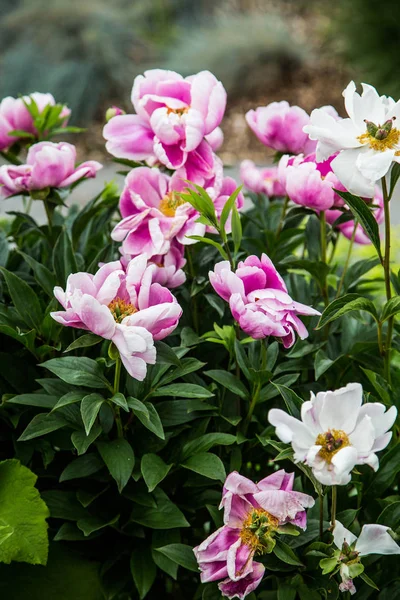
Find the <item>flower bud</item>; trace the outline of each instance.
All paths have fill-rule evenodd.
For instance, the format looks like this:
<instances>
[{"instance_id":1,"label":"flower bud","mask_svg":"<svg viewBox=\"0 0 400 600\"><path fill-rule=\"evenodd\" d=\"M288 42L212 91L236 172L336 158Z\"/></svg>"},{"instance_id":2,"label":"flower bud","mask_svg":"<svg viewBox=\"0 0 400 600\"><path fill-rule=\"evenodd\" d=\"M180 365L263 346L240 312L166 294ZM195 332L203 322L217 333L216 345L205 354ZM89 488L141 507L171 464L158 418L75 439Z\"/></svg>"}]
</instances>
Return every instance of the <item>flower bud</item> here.
<instances>
[{"instance_id":1,"label":"flower bud","mask_svg":"<svg viewBox=\"0 0 400 600\"><path fill-rule=\"evenodd\" d=\"M126 112L118 107L114 106L108 108L106 112L105 119L106 117L106 122L109 122L112 118L116 116L124 115L127 113Z\"/></svg>"}]
</instances>

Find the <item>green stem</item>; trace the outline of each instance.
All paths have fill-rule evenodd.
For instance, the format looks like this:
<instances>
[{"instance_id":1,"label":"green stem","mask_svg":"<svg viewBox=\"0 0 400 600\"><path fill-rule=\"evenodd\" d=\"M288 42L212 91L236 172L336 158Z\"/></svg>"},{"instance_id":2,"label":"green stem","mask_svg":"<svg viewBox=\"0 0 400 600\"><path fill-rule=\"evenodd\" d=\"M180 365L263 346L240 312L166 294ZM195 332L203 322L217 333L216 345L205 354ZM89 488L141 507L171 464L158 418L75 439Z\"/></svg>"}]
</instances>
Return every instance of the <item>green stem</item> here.
<instances>
[{"instance_id":1,"label":"green stem","mask_svg":"<svg viewBox=\"0 0 400 600\"><path fill-rule=\"evenodd\" d=\"M322 494L319 494L319 535L320 539L322 539L323 533L323 500L324 498Z\"/></svg>"},{"instance_id":2,"label":"green stem","mask_svg":"<svg viewBox=\"0 0 400 600\"><path fill-rule=\"evenodd\" d=\"M122 363L120 357L116 358L115 367L114 383L113 390L114 395L118 393L119 389L121 373L121 369ZM120 411L120 406L114 406L115 413L115 417L117 428L118 438L123 438L123 429L121 416Z\"/></svg>"},{"instance_id":3,"label":"green stem","mask_svg":"<svg viewBox=\"0 0 400 600\"><path fill-rule=\"evenodd\" d=\"M384 206L385 228L385 252L383 265L384 271L386 296L389 301L392 296L390 274L390 259L391 237L390 208L388 191L385 177L381 178L382 186ZM388 324L386 338L384 362L384 369L385 377L390 386L390 360L392 336L393 332L394 318L393 316L388 319Z\"/></svg>"},{"instance_id":4,"label":"green stem","mask_svg":"<svg viewBox=\"0 0 400 600\"><path fill-rule=\"evenodd\" d=\"M191 304L193 325L194 329L197 334L199 333L199 321L197 300L196 296L191 296L190 301L191 299ZM195 278L195 272L193 262L192 255L190 247L187 247L186 252L187 261L189 274L192 282Z\"/></svg>"},{"instance_id":5,"label":"green stem","mask_svg":"<svg viewBox=\"0 0 400 600\"><path fill-rule=\"evenodd\" d=\"M32 196L29 196L28 202L26 204L24 208L26 214L29 215L31 210L33 200Z\"/></svg>"},{"instance_id":6,"label":"green stem","mask_svg":"<svg viewBox=\"0 0 400 600\"><path fill-rule=\"evenodd\" d=\"M377 326L378 343L379 351L382 357L385 354L384 349L382 337L382 322L378 321Z\"/></svg>"},{"instance_id":7,"label":"green stem","mask_svg":"<svg viewBox=\"0 0 400 600\"><path fill-rule=\"evenodd\" d=\"M333 530L335 526L336 522L337 502L337 488L334 484L334 486L332 486L331 517L331 529Z\"/></svg>"},{"instance_id":8,"label":"green stem","mask_svg":"<svg viewBox=\"0 0 400 600\"><path fill-rule=\"evenodd\" d=\"M355 220L354 225L354 227L350 241L348 250L343 270L341 278L339 284L336 296L336 298L338 298L340 294L348 268L353 247L358 224L357 220Z\"/></svg>"},{"instance_id":9,"label":"green stem","mask_svg":"<svg viewBox=\"0 0 400 600\"><path fill-rule=\"evenodd\" d=\"M229 245L228 239L225 231L223 228L219 231L223 244L225 250L232 270L235 270L235 265Z\"/></svg>"},{"instance_id":10,"label":"green stem","mask_svg":"<svg viewBox=\"0 0 400 600\"><path fill-rule=\"evenodd\" d=\"M283 204L281 216L278 226L276 234L276 238L278 238L281 232L283 227L286 214L289 203L289 198L290 197L286 196Z\"/></svg>"},{"instance_id":11,"label":"green stem","mask_svg":"<svg viewBox=\"0 0 400 600\"><path fill-rule=\"evenodd\" d=\"M261 389L261 382L259 382L256 386L252 397L247 415L244 421L243 427L243 431L244 435L246 435L249 425L250 424L255 407L258 401L259 396Z\"/></svg>"},{"instance_id":12,"label":"green stem","mask_svg":"<svg viewBox=\"0 0 400 600\"><path fill-rule=\"evenodd\" d=\"M325 264L327 264L327 249L326 226L326 218L325 211L321 211L319 215L320 221L320 227L321 249L321 261ZM326 277L324 277L324 281L322 287L322 294L326 307L329 303L328 291L326 281Z\"/></svg>"},{"instance_id":13,"label":"green stem","mask_svg":"<svg viewBox=\"0 0 400 600\"><path fill-rule=\"evenodd\" d=\"M52 237L53 227L53 222L54 208L55 210L54 204L48 202L45 198L43 201L48 223L49 233L50 237Z\"/></svg>"}]
</instances>

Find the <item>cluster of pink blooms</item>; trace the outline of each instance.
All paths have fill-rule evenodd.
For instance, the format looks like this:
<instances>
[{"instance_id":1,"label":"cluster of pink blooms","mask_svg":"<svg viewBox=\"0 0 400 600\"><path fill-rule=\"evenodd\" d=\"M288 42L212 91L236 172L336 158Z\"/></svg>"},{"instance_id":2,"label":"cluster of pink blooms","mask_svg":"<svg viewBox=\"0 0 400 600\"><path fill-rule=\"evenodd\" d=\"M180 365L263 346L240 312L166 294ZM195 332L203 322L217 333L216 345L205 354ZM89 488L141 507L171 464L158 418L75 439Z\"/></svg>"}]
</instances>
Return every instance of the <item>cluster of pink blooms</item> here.
<instances>
[{"instance_id":1,"label":"cluster of pink blooms","mask_svg":"<svg viewBox=\"0 0 400 600\"><path fill-rule=\"evenodd\" d=\"M239 324L242 330L255 339L264 338L270 335L281 338L285 348L291 347L295 341L296 332L302 340L308 337L308 331L297 315L320 315L318 311L310 307L295 301L289 296L285 283L275 268L271 260L264 253L260 259L253 255L238 264L236 271L232 272L229 261L222 261L216 264L213 272L209 272L209 279L216 293L229 303L232 315Z\"/></svg>"},{"instance_id":2,"label":"cluster of pink blooms","mask_svg":"<svg viewBox=\"0 0 400 600\"><path fill-rule=\"evenodd\" d=\"M270 168L259 168L251 161L243 161L240 172L242 181L248 190L258 194L262 193L271 198L287 196L294 203L314 210L318 213L324 210L328 224L333 225L344 213L351 216L344 201L334 190L348 191L333 170L332 165L337 157L337 150L333 147L331 154L326 148L323 161L316 155L317 141L309 137L311 118L304 110L297 106L291 106L286 102L274 102L264 107L260 107L247 113L246 118L251 129L265 146L283 154L278 165ZM354 218L334 225L344 236L360 244L367 244L371 242L360 224L355 227ZM379 224L384 219L382 194L378 186L372 187L374 193L363 199L373 208L373 214ZM335 109L329 105L318 109L322 119L327 119L331 122L340 122L341 120Z\"/></svg>"},{"instance_id":3,"label":"cluster of pink blooms","mask_svg":"<svg viewBox=\"0 0 400 600\"><path fill-rule=\"evenodd\" d=\"M224 525L193 550L201 572L201 581L204 583L223 580L217 585L224 596L242 599L256 589L264 575L265 567L253 558L272 552L276 542L275 537L280 534L286 534L285 526L293 525L305 530L307 521L305 509L314 506L314 499L306 494L293 491L294 475L281 470L263 479L257 484L233 471L225 481L220 509L224 508Z\"/></svg>"}]
</instances>

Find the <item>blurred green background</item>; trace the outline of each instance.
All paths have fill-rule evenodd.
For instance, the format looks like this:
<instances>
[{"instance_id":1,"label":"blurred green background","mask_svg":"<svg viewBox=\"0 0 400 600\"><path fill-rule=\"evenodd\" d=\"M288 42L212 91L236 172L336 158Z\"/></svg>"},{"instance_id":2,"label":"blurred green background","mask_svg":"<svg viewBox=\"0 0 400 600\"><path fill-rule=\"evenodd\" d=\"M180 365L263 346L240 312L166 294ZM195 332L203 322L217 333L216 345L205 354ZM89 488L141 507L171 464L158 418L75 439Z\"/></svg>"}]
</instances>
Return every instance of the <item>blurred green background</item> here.
<instances>
[{"instance_id":1,"label":"blurred green background","mask_svg":"<svg viewBox=\"0 0 400 600\"><path fill-rule=\"evenodd\" d=\"M130 110L129 96L133 78L147 68L157 67L173 69L187 75L208 68L222 80L229 93L229 103L224 127L226 138L223 158L232 164L248 156L260 161L265 160L265 150L247 130L242 114L251 107L284 98L309 110L315 106L331 103L341 109L341 92L350 77L380 86L382 93L399 94L400 84L397 74L400 4L397 0L337 0L333 2L324 0L0 0L0 97L35 91L51 91L59 101L67 102L74 112L73 124L92 125L82 141L85 153L102 154L101 126L105 109L112 103Z\"/></svg>"}]
</instances>

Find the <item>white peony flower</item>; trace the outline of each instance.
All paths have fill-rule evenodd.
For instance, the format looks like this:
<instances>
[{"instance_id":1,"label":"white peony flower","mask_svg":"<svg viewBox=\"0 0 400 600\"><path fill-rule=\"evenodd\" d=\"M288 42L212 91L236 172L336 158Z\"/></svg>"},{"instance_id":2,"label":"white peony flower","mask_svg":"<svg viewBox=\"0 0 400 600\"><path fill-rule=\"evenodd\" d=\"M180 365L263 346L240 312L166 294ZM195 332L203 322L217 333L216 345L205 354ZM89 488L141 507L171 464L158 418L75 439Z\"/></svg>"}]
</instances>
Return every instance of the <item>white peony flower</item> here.
<instances>
[{"instance_id":1,"label":"white peony flower","mask_svg":"<svg viewBox=\"0 0 400 600\"><path fill-rule=\"evenodd\" d=\"M362 386L358 383L352 383L335 391L319 392L316 396L311 392L311 400L303 403L301 409L301 421L278 409L269 410L268 420L276 429L276 434L281 441L292 444L295 462L303 462L310 466L316 478L324 485L347 485L351 479L351 472L355 465L366 464L377 470L379 466L379 460L375 453L385 448L391 439L392 433L388 431L395 421L397 410L393 407L386 411L382 403L367 403L362 406Z\"/></svg>"},{"instance_id":2,"label":"white peony flower","mask_svg":"<svg viewBox=\"0 0 400 600\"><path fill-rule=\"evenodd\" d=\"M318 140L316 152L317 162L323 161L339 151L338 156L334 159L331 166L335 174L348 191L361 196L369 198L373 197L375 183L387 174L393 161L400 162L400 101L396 102L390 97L380 96L374 87L362 83L363 91L361 95L357 93L355 84L352 80L343 93L346 111L349 117L338 121L325 110L317 109L311 112L310 123L303 128L312 140Z\"/></svg>"},{"instance_id":3,"label":"white peony flower","mask_svg":"<svg viewBox=\"0 0 400 600\"><path fill-rule=\"evenodd\" d=\"M360 559L364 556L371 554L389 555L392 554L400 554L400 548L388 532L389 527L376 524L370 524L364 525L358 538L348 530L337 520L333 532L333 542L340 551L337 555L342 581L339 587L341 592L348 591L353 594L357 591L353 583L353 579L357 574L361 574L363 570Z\"/></svg>"}]
</instances>

